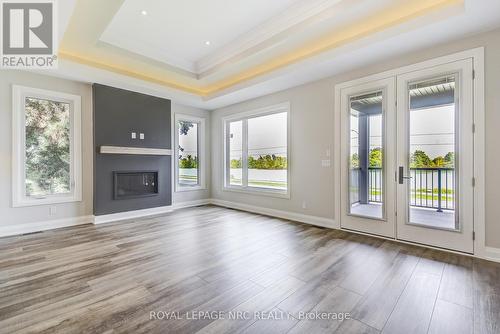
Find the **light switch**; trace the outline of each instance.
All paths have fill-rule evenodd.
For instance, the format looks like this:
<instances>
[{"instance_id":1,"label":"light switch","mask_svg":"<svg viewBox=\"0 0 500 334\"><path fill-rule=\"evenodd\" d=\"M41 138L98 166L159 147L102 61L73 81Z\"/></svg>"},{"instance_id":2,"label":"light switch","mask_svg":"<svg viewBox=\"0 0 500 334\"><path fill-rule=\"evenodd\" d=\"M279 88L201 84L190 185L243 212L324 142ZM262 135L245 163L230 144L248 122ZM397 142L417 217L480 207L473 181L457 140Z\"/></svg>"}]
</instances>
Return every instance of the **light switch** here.
<instances>
[{"instance_id":1,"label":"light switch","mask_svg":"<svg viewBox=\"0 0 500 334\"><path fill-rule=\"evenodd\" d=\"M145 138L144 133L140 133L140 139L143 140L144 140L144 136Z\"/></svg>"},{"instance_id":2,"label":"light switch","mask_svg":"<svg viewBox=\"0 0 500 334\"><path fill-rule=\"evenodd\" d=\"M136 139L136 133L134 132L131 133L131 138L134 139Z\"/></svg>"}]
</instances>

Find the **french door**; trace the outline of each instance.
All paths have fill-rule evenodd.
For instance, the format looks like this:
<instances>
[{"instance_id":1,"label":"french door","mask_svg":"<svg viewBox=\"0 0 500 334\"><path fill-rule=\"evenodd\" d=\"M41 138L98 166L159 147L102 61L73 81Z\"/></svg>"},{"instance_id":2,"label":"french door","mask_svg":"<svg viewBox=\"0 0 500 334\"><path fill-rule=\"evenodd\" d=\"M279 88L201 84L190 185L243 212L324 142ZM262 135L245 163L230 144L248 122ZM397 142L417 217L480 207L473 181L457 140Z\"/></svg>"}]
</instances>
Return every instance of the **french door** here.
<instances>
[{"instance_id":1,"label":"french door","mask_svg":"<svg viewBox=\"0 0 500 334\"><path fill-rule=\"evenodd\" d=\"M402 74L341 89L341 104L340 209L341 228L469 253L473 253L473 178L474 172L473 139L473 59L467 59Z\"/></svg>"},{"instance_id":2,"label":"french door","mask_svg":"<svg viewBox=\"0 0 500 334\"><path fill-rule=\"evenodd\" d=\"M397 153L398 178L397 183L397 236L400 239L464 252L473 253L473 179L474 175L473 136L474 115L473 110L473 59L467 59L401 75L397 79L398 102Z\"/></svg>"},{"instance_id":3,"label":"french door","mask_svg":"<svg viewBox=\"0 0 500 334\"><path fill-rule=\"evenodd\" d=\"M395 78L388 78L348 88L342 90L341 101L342 110L341 121L341 187L341 207L342 213L341 224L343 228L355 230L387 237L395 237L395 186L393 179L396 154L396 149L394 137L394 130L396 125L395 110Z\"/></svg>"}]
</instances>

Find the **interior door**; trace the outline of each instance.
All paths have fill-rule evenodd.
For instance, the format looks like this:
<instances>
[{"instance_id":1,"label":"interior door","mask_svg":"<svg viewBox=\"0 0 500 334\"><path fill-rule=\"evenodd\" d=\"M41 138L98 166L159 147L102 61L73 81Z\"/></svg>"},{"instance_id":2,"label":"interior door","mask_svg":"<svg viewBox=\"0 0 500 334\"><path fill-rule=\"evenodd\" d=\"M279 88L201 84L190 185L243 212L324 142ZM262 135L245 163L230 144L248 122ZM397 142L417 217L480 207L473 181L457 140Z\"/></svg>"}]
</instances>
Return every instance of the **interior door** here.
<instances>
[{"instance_id":1,"label":"interior door","mask_svg":"<svg viewBox=\"0 0 500 334\"><path fill-rule=\"evenodd\" d=\"M397 238L403 240L469 253L473 253L473 128L473 59L464 60L409 73L397 77L397 143Z\"/></svg>"},{"instance_id":2,"label":"interior door","mask_svg":"<svg viewBox=\"0 0 500 334\"><path fill-rule=\"evenodd\" d=\"M387 237L395 237L395 179L395 129L396 125L395 112L395 78L389 78L360 85L341 89L341 176L340 180L341 188L340 204L341 212L341 227L344 228Z\"/></svg>"}]
</instances>

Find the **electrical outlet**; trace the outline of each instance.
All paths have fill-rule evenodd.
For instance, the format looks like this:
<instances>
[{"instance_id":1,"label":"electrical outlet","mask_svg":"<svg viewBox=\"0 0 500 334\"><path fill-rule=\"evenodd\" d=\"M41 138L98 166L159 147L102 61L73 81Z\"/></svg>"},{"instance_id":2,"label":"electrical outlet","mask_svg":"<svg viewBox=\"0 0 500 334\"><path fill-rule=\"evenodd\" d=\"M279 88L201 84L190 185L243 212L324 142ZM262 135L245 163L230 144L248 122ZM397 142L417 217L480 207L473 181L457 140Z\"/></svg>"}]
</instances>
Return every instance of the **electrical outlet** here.
<instances>
[{"instance_id":1,"label":"electrical outlet","mask_svg":"<svg viewBox=\"0 0 500 334\"><path fill-rule=\"evenodd\" d=\"M321 163L322 167L330 167L331 165L331 160L322 160Z\"/></svg>"},{"instance_id":2,"label":"electrical outlet","mask_svg":"<svg viewBox=\"0 0 500 334\"><path fill-rule=\"evenodd\" d=\"M49 215L52 216L56 215L57 211L57 207L53 206L49 207Z\"/></svg>"},{"instance_id":3,"label":"electrical outlet","mask_svg":"<svg viewBox=\"0 0 500 334\"><path fill-rule=\"evenodd\" d=\"M145 136L144 133L140 133L140 140L144 140Z\"/></svg>"},{"instance_id":4,"label":"electrical outlet","mask_svg":"<svg viewBox=\"0 0 500 334\"><path fill-rule=\"evenodd\" d=\"M307 205L306 201L303 201L302 204L302 209L307 209Z\"/></svg>"},{"instance_id":5,"label":"electrical outlet","mask_svg":"<svg viewBox=\"0 0 500 334\"><path fill-rule=\"evenodd\" d=\"M134 139L138 138L137 137L136 132L132 132L131 134L131 138Z\"/></svg>"}]
</instances>

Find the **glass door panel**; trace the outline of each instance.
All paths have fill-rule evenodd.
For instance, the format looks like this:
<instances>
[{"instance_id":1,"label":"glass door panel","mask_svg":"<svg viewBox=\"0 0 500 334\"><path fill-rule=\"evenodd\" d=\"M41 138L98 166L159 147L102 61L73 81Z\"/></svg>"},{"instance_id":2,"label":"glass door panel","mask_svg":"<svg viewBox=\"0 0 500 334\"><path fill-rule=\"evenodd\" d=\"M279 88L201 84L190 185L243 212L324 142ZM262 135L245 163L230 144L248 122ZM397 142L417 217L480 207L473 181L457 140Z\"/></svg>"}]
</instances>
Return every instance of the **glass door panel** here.
<instances>
[{"instance_id":1,"label":"glass door panel","mask_svg":"<svg viewBox=\"0 0 500 334\"><path fill-rule=\"evenodd\" d=\"M457 107L455 91L456 79L455 74L416 82L410 82L407 89L409 96L409 153L410 179L408 211L409 218L407 223L445 229L459 229L455 208L457 203L457 193L455 177L458 166L456 159L456 125L458 124L456 108Z\"/></svg>"},{"instance_id":2,"label":"glass door panel","mask_svg":"<svg viewBox=\"0 0 500 334\"><path fill-rule=\"evenodd\" d=\"M349 214L380 219L384 218L384 187L383 176L384 172L383 145L384 141L383 134L383 91L376 91L376 92L360 95L350 97L349 102L350 107L349 112L350 127L349 182Z\"/></svg>"}]
</instances>

